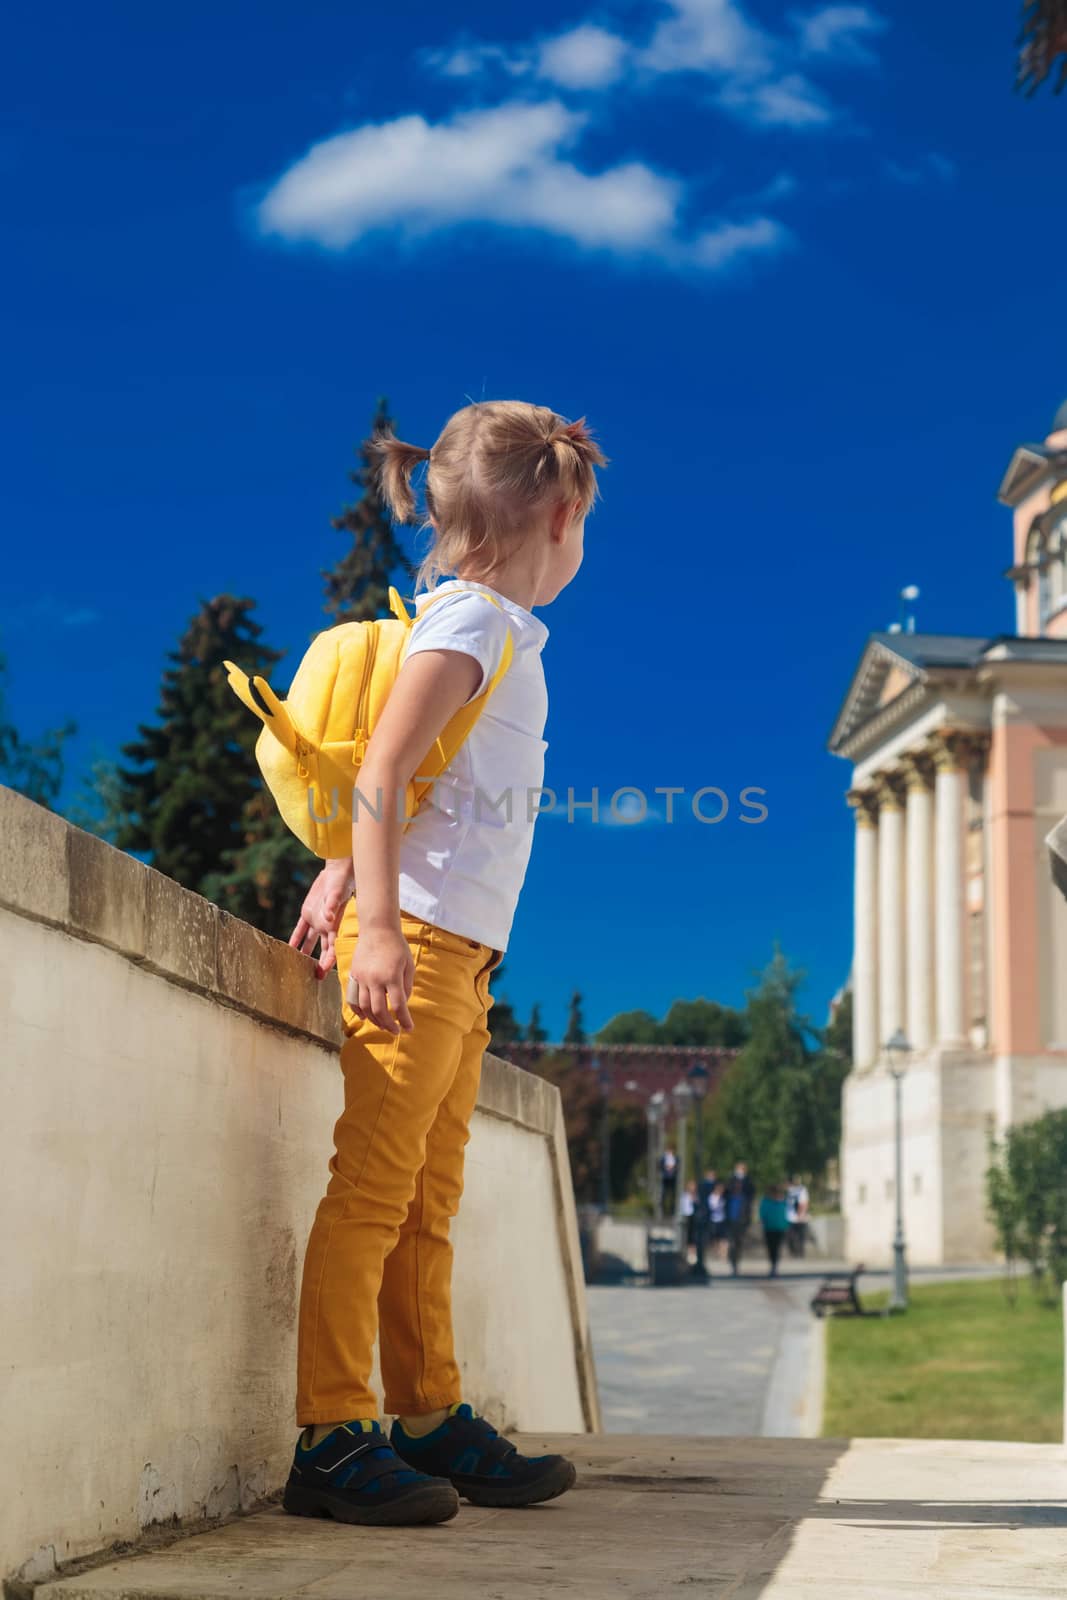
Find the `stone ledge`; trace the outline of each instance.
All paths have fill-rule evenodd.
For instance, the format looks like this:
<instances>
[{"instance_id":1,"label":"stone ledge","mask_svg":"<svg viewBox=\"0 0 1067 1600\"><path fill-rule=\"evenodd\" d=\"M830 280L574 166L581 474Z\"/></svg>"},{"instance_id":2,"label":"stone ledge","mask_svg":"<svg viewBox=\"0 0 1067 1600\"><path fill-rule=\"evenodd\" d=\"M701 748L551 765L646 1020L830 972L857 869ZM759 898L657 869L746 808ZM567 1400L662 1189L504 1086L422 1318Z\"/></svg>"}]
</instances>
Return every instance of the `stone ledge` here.
<instances>
[{"instance_id":1,"label":"stone ledge","mask_svg":"<svg viewBox=\"0 0 1067 1600\"><path fill-rule=\"evenodd\" d=\"M270 1025L336 1049L343 1041L337 972L317 980L308 957L253 927L129 855L7 787L0 784L0 904L21 916L61 928L71 936L104 946L173 983L201 993ZM556 1090L551 1084L489 1054L484 1059L478 1110L542 1133L552 1141L556 1133Z\"/></svg>"}]
</instances>

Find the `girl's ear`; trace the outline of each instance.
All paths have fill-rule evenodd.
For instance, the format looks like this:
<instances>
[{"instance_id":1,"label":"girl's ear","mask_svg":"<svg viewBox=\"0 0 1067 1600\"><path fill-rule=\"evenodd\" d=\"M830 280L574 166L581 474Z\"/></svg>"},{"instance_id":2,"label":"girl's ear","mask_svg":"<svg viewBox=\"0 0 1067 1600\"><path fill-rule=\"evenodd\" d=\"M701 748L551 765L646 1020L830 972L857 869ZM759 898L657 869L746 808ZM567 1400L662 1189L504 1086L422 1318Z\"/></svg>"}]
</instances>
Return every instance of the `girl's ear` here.
<instances>
[{"instance_id":1,"label":"girl's ear","mask_svg":"<svg viewBox=\"0 0 1067 1600\"><path fill-rule=\"evenodd\" d=\"M550 523L550 535L554 542L560 542L573 522L579 519L582 513L583 505L581 499L576 498L572 501L560 500L556 501L553 507Z\"/></svg>"}]
</instances>

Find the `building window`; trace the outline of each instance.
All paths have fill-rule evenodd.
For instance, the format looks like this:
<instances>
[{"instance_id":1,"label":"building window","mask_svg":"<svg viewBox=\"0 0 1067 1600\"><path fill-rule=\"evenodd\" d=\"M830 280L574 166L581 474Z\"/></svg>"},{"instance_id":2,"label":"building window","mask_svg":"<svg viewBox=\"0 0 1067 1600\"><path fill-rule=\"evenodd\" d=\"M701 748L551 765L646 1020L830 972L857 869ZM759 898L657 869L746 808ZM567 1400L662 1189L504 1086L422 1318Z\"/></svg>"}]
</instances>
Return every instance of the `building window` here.
<instances>
[{"instance_id":1,"label":"building window","mask_svg":"<svg viewBox=\"0 0 1067 1600\"><path fill-rule=\"evenodd\" d=\"M1067 602L1067 511L1049 525L1046 515L1036 521L1028 540L1026 562L1036 575L1038 607L1038 629L1043 632L1052 616Z\"/></svg>"}]
</instances>

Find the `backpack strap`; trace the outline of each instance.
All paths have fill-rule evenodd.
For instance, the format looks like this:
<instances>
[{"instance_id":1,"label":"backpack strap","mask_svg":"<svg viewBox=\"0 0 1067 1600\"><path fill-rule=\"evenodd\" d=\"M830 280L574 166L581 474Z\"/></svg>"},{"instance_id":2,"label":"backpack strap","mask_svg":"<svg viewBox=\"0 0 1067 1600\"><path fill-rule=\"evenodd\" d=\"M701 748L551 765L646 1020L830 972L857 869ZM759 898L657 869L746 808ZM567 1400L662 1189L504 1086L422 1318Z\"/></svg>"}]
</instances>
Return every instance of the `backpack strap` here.
<instances>
[{"instance_id":1,"label":"backpack strap","mask_svg":"<svg viewBox=\"0 0 1067 1600\"><path fill-rule=\"evenodd\" d=\"M500 664L482 692L469 706L478 706L479 712L496 688L511 664L514 652L512 633L509 625ZM396 617L401 620L408 631L413 627L416 617L408 613L406 606L395 587L390 586L388 593L390 607ZM483 590L469 591L450 591L446 593L467 592L481 594L504 614L504 609L496 598ZM447 596L443 594L434 594L428 601L419 615L423 614L438 600ZM461 711L470 708L464 706Z\"/></svg>"}]
</instances>

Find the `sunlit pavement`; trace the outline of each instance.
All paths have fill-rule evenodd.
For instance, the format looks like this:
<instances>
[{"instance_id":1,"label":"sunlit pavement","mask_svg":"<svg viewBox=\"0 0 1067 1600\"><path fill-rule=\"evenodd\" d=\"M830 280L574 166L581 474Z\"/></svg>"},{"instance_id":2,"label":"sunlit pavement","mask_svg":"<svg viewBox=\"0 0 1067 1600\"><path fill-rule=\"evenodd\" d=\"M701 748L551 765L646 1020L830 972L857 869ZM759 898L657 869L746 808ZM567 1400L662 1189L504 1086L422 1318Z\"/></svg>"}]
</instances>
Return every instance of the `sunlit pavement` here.
<instances>
[{"instance_id":1,"label":"sunlit pavement","mask_svg":"<svg viewBox=\"0 0 1067 1600\"><path fill-rule=\"evenodd\" d=\"M790 1258L782 1263L780 1277L770 1280L763 1251L754 1245L742 1261L741 1276L733 1278L726 1263L710 1260L711 1283L656 1289L639 1279L617 1286L589 1286L587 1294L604 1425L608 1432L661 1434L673 1431L705 1436L813 1436L821 1430L824 1325L812 1315L809 1304L825 1272L844 1269L844 1263ZM996 1274L1000 1268L963 1266L913 1272L915 1283ZM864 1273L860 1281L861 1295L889 1285L889 1271Z\"/></svg>"},{"instance_id":2,"label":"sunlit pavement","mask_svg":"<svg viewBox=\"0 0 1067 1600\"><path fill-rule=\"evenodd\" d=\"M563 1595L579 1600L661 1600L670 1593L738 1600L1002 1600L1064 1594L1067 1565L1067 1457L1059 1446L916 1441L580 1436L521 1435L526 1451L563 1450L578 1464L578 1486L554 1502L520 1511L461 1508L455 1519L439 1527L377 1530L290 1516L274 1507L169 1545L38 1586L34 1600L398 1600L544 1600Z\"/></svg>"}]
</instances>

